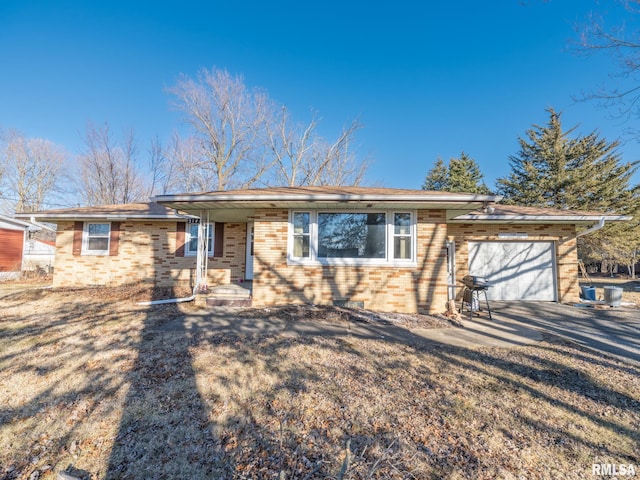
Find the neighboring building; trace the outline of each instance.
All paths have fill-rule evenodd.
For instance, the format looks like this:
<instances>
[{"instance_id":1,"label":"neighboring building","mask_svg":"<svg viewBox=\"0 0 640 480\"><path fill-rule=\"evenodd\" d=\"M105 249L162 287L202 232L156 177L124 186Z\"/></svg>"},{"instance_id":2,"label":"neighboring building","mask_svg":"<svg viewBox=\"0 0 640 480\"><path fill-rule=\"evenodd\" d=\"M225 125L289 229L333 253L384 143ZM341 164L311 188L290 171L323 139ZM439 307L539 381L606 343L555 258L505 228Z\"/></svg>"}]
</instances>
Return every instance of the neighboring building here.
<instances>
[{"instance_id":1,"label":"neighboring building","mask_svg":"<svg viewBox=\"0 0 640 480\"><path fill-rule=\"evenodd\" d=\"M55 253L56 249L55 240L55 231L52 239L39 238L41 232L37 232L29 237L25 243L23 255L23 271L29 272L52 273L55 261Z\"/></svg>"},{"instance_id":2,"label":"neighboring building","mask_svg":"<svg viewBox=\"0 0 640 480\"><path fill-rule=\"evenodd\" d=\"M55 237L53 230L46 226L9 217L0 214L0 279L8 279L18 277L22 271L37 270L50 271L53 265L56 244L52 241ZM41 235L44 231L51 234L49 241L44 239L46 235Z\"/></svg>"},{"instance_id":3,"label":"neighboring building","mask_svg":"<svg viewBox=\"0 0 640 480\"><path fill-rule=\"evenodd\" d=\"M372 310L433 313L444 311L447 300L457 295L456 288L466 273L486 277L495 285L489 291L489 299L559 301L578 300L577 227L629 219L621 216L497 205L500 196L362 187L284 187L159 196L154 203L51 210L28 215L58 225L54 286L83 285L113 285L141 281L167 287L183 284L197 289L241 282L251 286L253 306L293 303L328 304L350 300Z\"/></svg>"}]
</instances>

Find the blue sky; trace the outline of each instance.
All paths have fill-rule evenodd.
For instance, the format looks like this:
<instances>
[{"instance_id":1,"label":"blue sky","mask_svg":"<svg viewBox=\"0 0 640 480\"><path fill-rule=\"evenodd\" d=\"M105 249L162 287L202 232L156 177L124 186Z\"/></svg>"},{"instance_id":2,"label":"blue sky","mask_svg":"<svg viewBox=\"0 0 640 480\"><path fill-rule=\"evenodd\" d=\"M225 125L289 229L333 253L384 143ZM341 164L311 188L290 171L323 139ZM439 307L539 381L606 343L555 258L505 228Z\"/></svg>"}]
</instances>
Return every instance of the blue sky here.
<instances>
[{"instance_id":1,"label":"blue sky","mask_svg":"<svg viewBox=\"0 0 640 480\"><path fill-rule=\"evenodd\" d=\"M596 129L608 140L618 139L631 124L612 117L593 103L576 103L571 97L600 86L614 68L608 56L575 56L570 44L577 39L576 26L586 21L591 8L608 9L613 0L598 3L585 0L518 1L362 2L279 2L61 1L3 0L0 4L0 128L21 130L25 135L46 138L77 154L86 122L109 122L113 129L134 128L144 148L154 134L165 140L180 126L179 113L172 111L166 90L183 73L194 77L200 68L218 67L243 76L247 86L263 88L275 101L287 105L295 119L308 122L314 110L322 120L319 130L328 138L336 137L342 127L357 117L365 126L357 136L359 153L371 161L367 183L402 188L420 188L426 174L439 156L446 160L464 151L478 162L489 186L509 172L508 157L518 151L518 140L534 123L545 124L548 106L562 112L565 128L579 125L577 132L587 133ZM639 144L631 139L620 148L624 162L640 158ZM623 18L612 16L612 24Z\"/></svg>"}]
</instances>

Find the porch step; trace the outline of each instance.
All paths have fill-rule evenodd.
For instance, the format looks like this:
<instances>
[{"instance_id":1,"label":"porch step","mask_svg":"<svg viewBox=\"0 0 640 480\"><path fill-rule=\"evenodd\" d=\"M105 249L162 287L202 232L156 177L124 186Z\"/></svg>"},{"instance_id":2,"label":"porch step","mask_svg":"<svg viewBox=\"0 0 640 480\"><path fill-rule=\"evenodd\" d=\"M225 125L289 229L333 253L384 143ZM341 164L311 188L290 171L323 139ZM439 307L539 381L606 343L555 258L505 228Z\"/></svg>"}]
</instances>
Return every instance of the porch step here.
<instances>
[{"instance_id":1,"label":"porch step","mask_svg":"<svg viewBox=\"0 0 640 480\"><path fill-rule=\"evenodd\" d=\"M249 298L217 297L208 296L206 300L206 305L210 307L219 307L223 306L228 307L251 307L252 301L250 297Z\"/></svg>"},{"instance_id":2,"label":"porch step","mask_svg":"<svg viewBox=\"0 0 640 480\"><path fill-rule=\"evenodd\" d=\"M245 285L235 284L230 284L213 287L207 296L205 305L213 307L221 306L244 307L249 307L252 305L250 284Z\"/></svg>"},{"instance_id":3,"label":"porch step","mask_svg":"<svg viewBox=\"0 0 640 480\"><path fill-rule=\"evenodd\" d=\"M250 287L246 287L239 284L230 284L226 285L221 285L214 287L210 291L209 296L233 297L248 298L251 296L251 292Z\"/></svg>"}]
</instances>

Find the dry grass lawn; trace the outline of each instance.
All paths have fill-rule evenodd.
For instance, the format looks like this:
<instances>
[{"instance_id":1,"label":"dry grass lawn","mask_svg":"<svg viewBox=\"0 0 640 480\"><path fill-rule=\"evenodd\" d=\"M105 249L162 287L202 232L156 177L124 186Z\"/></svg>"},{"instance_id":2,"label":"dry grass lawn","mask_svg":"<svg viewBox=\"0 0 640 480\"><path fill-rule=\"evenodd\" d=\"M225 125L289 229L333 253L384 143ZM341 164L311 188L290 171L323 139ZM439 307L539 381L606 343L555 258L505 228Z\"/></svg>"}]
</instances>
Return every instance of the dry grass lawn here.
<instances>
[{"instance_id":1,"label":"dry grass lawn","mask_svg":"<svg viewBox=\"0 0 640 480\"><path fill-rule=\"evenodd\" d=\"M561 342L506 349L427 348L380 339L365 339L342 336L219 335L213 328L190 329L181 322L181 314L207 315L188 304L148 307L135 305L149 294L141 289L32 290L0 292L0 479L52 479L63 470L85 479L221 479L244 478L317 479L412 478L495 479L591 478L592 463L632 464L640 471L640 369Z\"/></svg>"}]
</instances>

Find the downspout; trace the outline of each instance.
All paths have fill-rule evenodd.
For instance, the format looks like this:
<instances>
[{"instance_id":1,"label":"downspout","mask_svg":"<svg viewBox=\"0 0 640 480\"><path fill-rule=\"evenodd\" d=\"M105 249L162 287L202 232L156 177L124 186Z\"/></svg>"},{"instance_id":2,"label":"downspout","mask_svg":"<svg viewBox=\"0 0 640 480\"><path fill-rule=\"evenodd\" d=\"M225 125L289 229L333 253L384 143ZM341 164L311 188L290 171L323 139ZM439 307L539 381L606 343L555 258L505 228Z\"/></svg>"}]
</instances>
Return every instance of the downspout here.
<instances>
[{"instance_id":1,"label":"downspout","mask_svg":"<svg viewBox=\"0 0 640 480\"><path fill-rule=\"evenodd\" d=\"M598 223L586 230L578 233L575 238L589 234L594 232L603 228L605 224L605 218L601 217Z\"/></svg>"},{"instance_id":2,"label":"downspout","mask_svg":"<svg viewBox=\"0 0 640 480\"><path fill-rule=\"evenodd\" d=\"M167 299L156 300L143 302L138 302L136 305L147 306L176 303L180 303L192 301L196 298L195 294L188 297L177 298Z\"/></svg>"}]
</instances>

